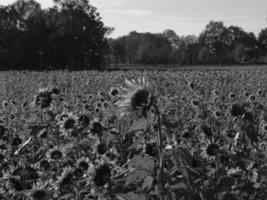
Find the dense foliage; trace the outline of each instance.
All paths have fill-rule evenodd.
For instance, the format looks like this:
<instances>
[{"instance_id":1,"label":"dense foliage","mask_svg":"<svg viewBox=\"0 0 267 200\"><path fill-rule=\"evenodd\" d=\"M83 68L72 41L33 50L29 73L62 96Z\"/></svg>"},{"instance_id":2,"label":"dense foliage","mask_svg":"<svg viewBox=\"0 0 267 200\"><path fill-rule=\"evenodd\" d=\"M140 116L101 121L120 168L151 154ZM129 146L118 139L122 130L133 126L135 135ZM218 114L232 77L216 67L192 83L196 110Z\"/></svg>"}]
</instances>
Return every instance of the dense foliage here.
<instances>
[{"instance_id":1,"label":"dense foliage","mask_svg":"<svg viewBox=\"0 0 267 200\"><path fill-rule=\"evenodd\" d=\"M51 68L56 69L75 69L84 68L88 69L92 68L103 67L106 62L106 57L108 49L107 36L112 29L105 27L99 14L93 6L89 4L89 0L55 0L55 6L47 9L41 9L41 5L33 0L19 0L11 5L5 6L0 6L0 66L9 69L47 69Z\"/></svg>"},{"instance_id":2,"label":"dense foliage","mask_svg":"<svg viewBox=\"0 0 267 200\"><path fill-rule=\"evenodd\" d=\"M0 74L1 89L0 94L1 107L0 114L0 198L17 200L30 199L34 200L63 199L87 200L91 199L142 200L162 199L171 200L179 199L188 200L230 200L265 199L267 195L267 92L266 81L267 70L238 70L229 71L157 72L85 72L4 72Z\"/></svg>"},{"instance_id":3,"label":"dense foliage","mask_svg":"<svg viewBox=\"0 0 267 200\"><path fill-rule=\"evenodd\" d=\"M257 38L253 33L246 33L242 28L235 26L226 27L222 22L211 21L206 27L205 29L198 37L193 35L183 36L179 37L173 30L166 30L161 34L142 33L132 32L128 35L115 39L110 42L111 50L110 58L112 64L166 64L170 63L175 64L184 64L188 65L197 64L241 64L266 63L267 47L266 49L267 33L266 35L267 29L263 29Z\"/></svg>"}]
</instances>

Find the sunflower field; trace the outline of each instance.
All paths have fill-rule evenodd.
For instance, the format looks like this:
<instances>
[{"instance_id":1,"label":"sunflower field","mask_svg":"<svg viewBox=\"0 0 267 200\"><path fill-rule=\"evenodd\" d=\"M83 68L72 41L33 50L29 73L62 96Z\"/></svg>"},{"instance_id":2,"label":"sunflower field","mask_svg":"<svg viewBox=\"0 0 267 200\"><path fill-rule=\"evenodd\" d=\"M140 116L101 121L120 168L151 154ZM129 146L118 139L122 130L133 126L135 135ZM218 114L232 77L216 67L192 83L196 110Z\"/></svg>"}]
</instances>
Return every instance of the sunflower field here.
<instances>
[{"instance_id":1,"label":"sunflower field","mask_svg":"<svg viewBox=\"0 0 267 200\"><path fill-rule=\"evenodd\" d=\"M87 71L72 72L66 71L42 72L0 72L0 199L9 200L177 200L267 200L267 70L235 69L234 70L154 71L125 71L109 72Z\"/></svg>"}]
</instances>

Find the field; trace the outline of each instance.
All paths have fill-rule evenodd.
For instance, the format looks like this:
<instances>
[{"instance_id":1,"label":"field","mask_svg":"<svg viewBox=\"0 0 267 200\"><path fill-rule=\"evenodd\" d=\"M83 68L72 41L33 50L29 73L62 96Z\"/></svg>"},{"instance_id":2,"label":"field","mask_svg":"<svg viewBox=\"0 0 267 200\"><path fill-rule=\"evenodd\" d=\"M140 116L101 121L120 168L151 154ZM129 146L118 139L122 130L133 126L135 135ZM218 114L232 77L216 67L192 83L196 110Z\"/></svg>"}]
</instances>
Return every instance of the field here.
<instances>
[{"instance_id":1,"label":"field","mask_svg":"<svg viewBox=\"0 0 267 200\"><path fill-rule=\"evenodd\" d=\"M127 200L150 200L154 199L167 200L266 200L267 196L267 73L264 67L246 68L236 68L166 71L120 71L108 72L86 71L72 72L66 71L44 72L1 72L0 107L0 199L29 200L67 199L80 200L104 199Z\"/></svg>"}]
</instances>

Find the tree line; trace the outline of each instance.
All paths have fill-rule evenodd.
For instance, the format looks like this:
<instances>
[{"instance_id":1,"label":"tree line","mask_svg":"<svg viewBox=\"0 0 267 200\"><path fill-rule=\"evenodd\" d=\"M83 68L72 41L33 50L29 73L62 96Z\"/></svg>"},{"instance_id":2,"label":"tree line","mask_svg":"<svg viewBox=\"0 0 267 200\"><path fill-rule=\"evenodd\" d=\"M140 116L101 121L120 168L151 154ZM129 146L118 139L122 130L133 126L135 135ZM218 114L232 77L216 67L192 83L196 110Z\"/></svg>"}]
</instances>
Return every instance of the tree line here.
<instances>
[{"instance_id":1,"label":"tree line","mask_svg":"<svg viewBox=\"0 0 267 200\"><path fill-rule=\"evenodd\" d=\"M147 33L140 33L133 31L126 35L113 40L108 37L114 28L105 26L99 13L95 7L90 4L89 0L54 0L54 6L47 9L42 9L40 4L33 0L18 0L12 4L5 6L0 6L0 69L31 69L35 70L54 69L92 69L105 67L109 64L182 64L186 65L209 64L256 64L267 63L267 28L263 29L256 37L254 33L248 33L241 28L236 26L226 27L222 22L210 21L203 31L199 36L192 35L182 36L178 36L174 31L169 29L157 34Z\"/></svg>"},{"instance_id":2,"label":"tree line","mask_svg":"<svg viewBox=\"0 0 267 200\"><path fill-rule=\"evenodd\" d=\"M104 25L100 16L95 7L89 4L89 0L54 0L54 7L46 9L42 9L40 4L33 0L19 0L12 4L7 6L0 6L0 65L2 68L13 69L61 69L65 68L78 69L90 68L103 66L107 62L108 48L108 34L113 30Z\"/></svg>"},{"instance_id":3,"label":"tree line","mask_svg":"<svg viewBox=\"0 0 267 200\"><path fill-rule=\"evenodd\" d=\"M198 36L193 35L179 36L172 30L168 29L159 34L145 33L138 33L134 31L125 36L110 41L111 52L109 57L111 63L118 64L182 64L186 65L209 64L215 64L219 65L224 64L262 64L267 62L267 28L262 29L257 38L253 32L247 32L237 26L231 26L227 27L220 21L211 21L206 26L204 31Z\"/></svg>"}]
</instances>

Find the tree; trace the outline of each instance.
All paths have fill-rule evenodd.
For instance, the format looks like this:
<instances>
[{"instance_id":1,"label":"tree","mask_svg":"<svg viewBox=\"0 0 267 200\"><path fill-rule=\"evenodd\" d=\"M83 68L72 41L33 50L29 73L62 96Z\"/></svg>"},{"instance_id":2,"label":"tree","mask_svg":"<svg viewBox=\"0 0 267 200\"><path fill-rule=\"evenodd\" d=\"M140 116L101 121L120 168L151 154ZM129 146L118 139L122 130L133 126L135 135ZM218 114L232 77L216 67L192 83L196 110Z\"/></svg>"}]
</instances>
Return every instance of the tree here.
<instances>
[{"instance_id":1,"label":"tree","mask_svg":"<svg viewBox=\"0 0 267 200\"><path fill-rule=\"evenodd\" d=\"M218 65L223 63L223 56L224 54L228 49L230 45L230 40L231 42L227 28L224 26L223 22L219 22L211 21L206 27L204 31L201 35L200 37L204 44L203 46L207 46L216 56Z\"/></svg>"},{"instance_id":2,"label":"tree","mask_svg":"<svg viewBox=\"0 0 267 200\"><path fill-rule=\"evenodd\" d=\"M73 68L94 68L103 66L106 62L108 50L108 35L112 30L111 28L104 26L101 18L95 7L89 4L89 0L55 0L56 6L42 11L40 4L32 0L19 0L11 5L0 7L0 51L1 55L0 62L5 63L10 66L18 66L30 68L37 66L35 69L37 69L44 65L56 68L64 68L67 66Z\"/></svg>"},{"instance_id":3,"label":"tree","mask_svg":"<svg viewBox=\"0 0 267 200\"><path fill-rule=\"evenodd\" d=\"M265 55L267 54L267 28L264 29L263 28L259 34L258 39L258 40L260 48Z\"/></svg>"},{"instance_id":4,"label":"tree","mask_svg":"<svg viewBox=\"0 0 267 200\"><path fill-rule=\"evenodd\" d=\"M199 52L198 57L200 64L210 64L214 63L215 57L215 56L210 50L210 49L204 46L204 47L201 48Z\"/></svg>"},{"instance_id":5,"label":"tree","mask_svg":"<svg viewBox=\"0 0 267 200\"><path fill-rule=\"evenodd\" d=\"M233 55L235 63L242 64L246 63L246 56L247 58L246 48L244 44L240 44L236 46L233 52Z\"/></svg>"}]
</instances>

